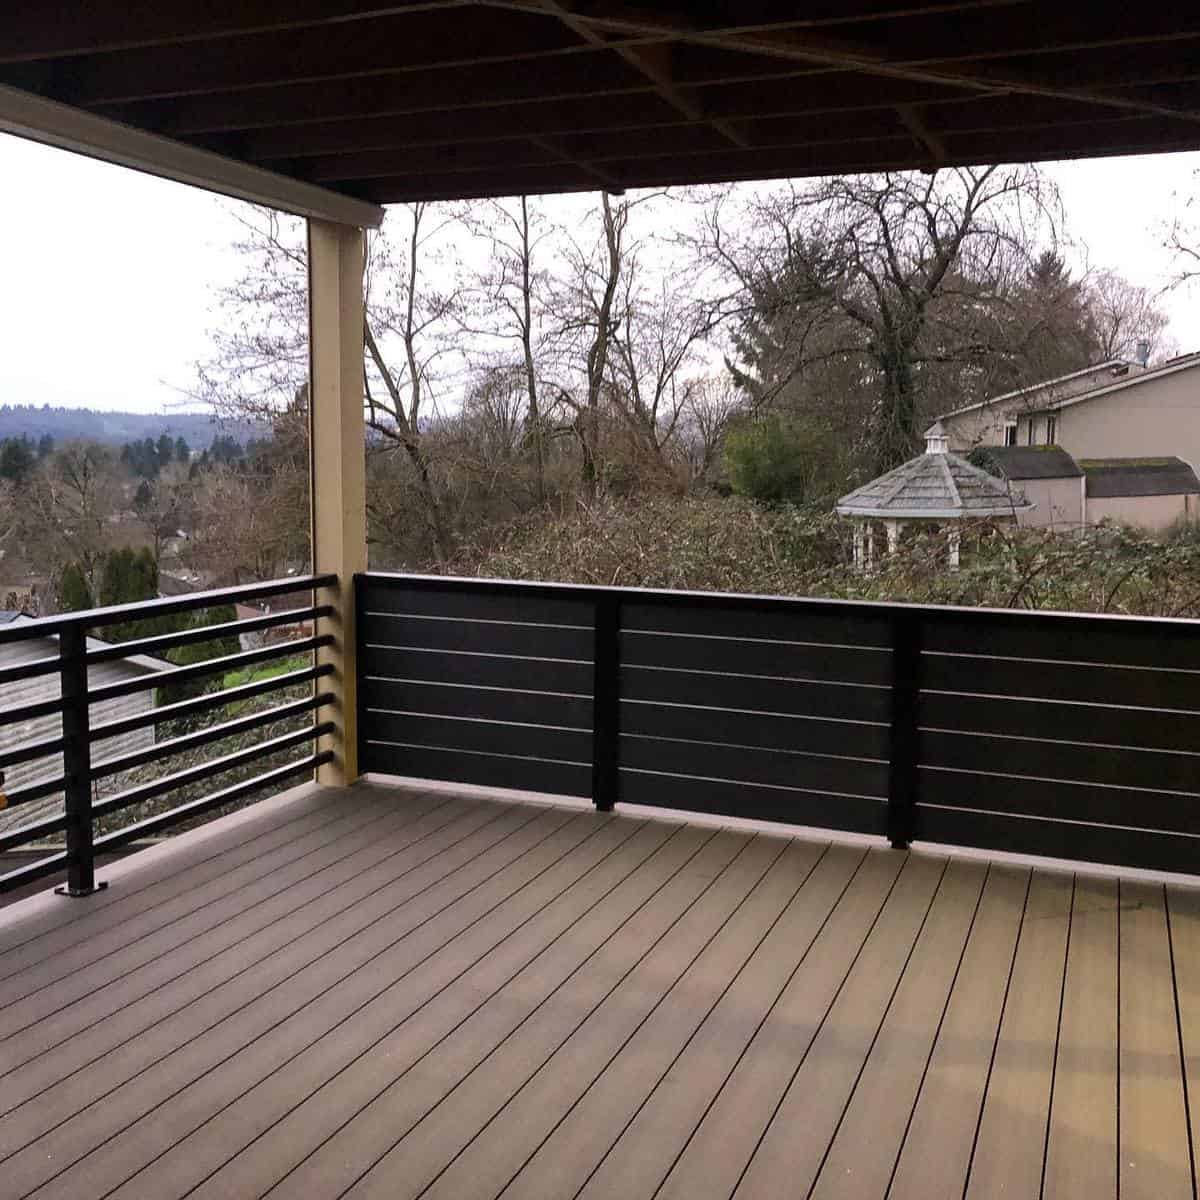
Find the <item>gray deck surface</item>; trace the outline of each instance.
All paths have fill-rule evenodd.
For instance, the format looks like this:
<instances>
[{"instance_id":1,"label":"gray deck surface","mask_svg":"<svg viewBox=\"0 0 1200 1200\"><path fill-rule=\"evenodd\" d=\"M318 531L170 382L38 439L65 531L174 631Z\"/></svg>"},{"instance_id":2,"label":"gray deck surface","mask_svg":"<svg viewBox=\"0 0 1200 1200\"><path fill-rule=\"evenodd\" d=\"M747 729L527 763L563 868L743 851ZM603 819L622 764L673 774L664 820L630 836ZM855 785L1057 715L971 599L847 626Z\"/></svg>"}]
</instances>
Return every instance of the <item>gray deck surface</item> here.
<instances>
[{"instance_id":1,"label":"gray deck surface","mask_svg":"<svg viewBox=\"0 0 1200 1200\"><path fill-rule=\"evenodd\" d=\"M0 914L0 1196L139 1197L641 1197L1067 1197L1192 1198L1200 1031L1200 893L1187 887L860 846L567 808L363 786L346 791L303 788L110 868L111 890L84 902L39 895Z\"/></svg>"}]
</instances>

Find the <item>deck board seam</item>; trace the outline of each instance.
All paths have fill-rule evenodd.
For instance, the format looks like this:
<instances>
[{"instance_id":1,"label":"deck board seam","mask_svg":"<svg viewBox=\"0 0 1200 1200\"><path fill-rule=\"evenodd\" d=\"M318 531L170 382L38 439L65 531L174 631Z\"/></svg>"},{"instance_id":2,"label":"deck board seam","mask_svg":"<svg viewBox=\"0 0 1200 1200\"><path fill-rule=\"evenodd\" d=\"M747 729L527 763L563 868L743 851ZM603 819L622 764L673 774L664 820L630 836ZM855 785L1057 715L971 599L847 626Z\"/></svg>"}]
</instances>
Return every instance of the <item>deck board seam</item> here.
<instances>
[{"instance_id":1,"label":"deck board seam","mask_svg":"<svg viewBox=\"0 0 1200 1200\"><path fill-rule=\"evenodd\" d=\"M46 1087L43 1092L101 1060L190 1006L203 1000L220 987L224 987L355 907L361 901L355 900L325 917L287 941L276 945L232 975L193 997L185 1003L140 1027L121 1042L115 1044L81 1066L74 1068ZM314 903L354 880L352 875L316 896L304 905L220 948L207 957L189 964L184 970L129 1001L116 1012L122 1012L175 983L208 963L268 929L279 921L289 919L309 903ZM382 886L390 886L451 850L462 842L486 829L493 821L489 821L468 831L464 835L392 877ZM21 1064L0 1075L0 1079L50 1053L66 1042L112 1018L114 1014L103 1014L87 1025L66 1035L57 1042L44 1048ZM433 837L473 811L469 809L418 838L402 846L374 866L382 866L390 859L417 846L428 837ZM39 1092L9 1109L0 1111L1 1117L36 1098ZM289 973L289 978L312 963L315 958ZM420 892L409 899L420 898ZM499 819L502 812L491 820ZM516 832L525 826L518 826Z\"/></svg>"},{"instance_id":2,"label":"deck board seam","mask_svg":"<svg viewBox=\"0 0 1200 1200\"><path fill-rule=\"evenodd\" d=\"M185 1042L172 1048L169 1052L153 1062L142 1067L137 1072L121 1082L108 1092L96 1097L77 1111L72 1113L50 1129L45 1131L36 1138L19 1148L0 1158L0 1164L12 1157L16 1154L21 1152L29 1146L34 1144L43 1138L48 1136L52 1133L67 1121L72 1119L87 1109L104 1099L119 1088L126 1086L135 1080L146 1071L151 1069L159 1063L170 1057L174 1053L202 1037L211 1030L214 1026L204 1030L190 1038ZM504 864L491 875L480 881L473 888L449 901L443 908L438 910L411 929L406 931L399 939L396 939L397 942L410 935L417 930L428 924L437 918L443 912L478 888L488 882L502 871L513 865L552 837L561 830L565 828L573 822L568 820L550 830L543 839L527 848L509 862ZM249 999L237 1009L232 1012L215 1024L219 1025L232 1018L245 1008L259 1000L279 987L289 982L293 976L311 964L311 963L303 965L284 979L270 988L265 992L257 994ZM489 909L478 918L477 921L461 930L434 949L423 959L412 967L411 970L415 970L419 968L427 958L431 957L438 952L468 929L472 927L478 920L482 920L491 913L494 909ZM382 915L370 924L377 924L379 920L383 920L390 916L401 907L423 894L431 888L443 881L440 879L432 882L427 888L411 897L406 898L402 903ZM305 1004L302 1008L318 1000L328 991L337 986L347 978L361 968L361 966L349 972L344 976L335 981ZM112 1140L110 1139L118 1135L141 1119L141 1115L129 1123L124 1127L108 1137L104 1141ZM536 812L525 824L512 831L506 836L511 836L518 832L533 820L537 816ZM568 848L561 857L565 856L588 840L588 838L584 838L577 844ZM464 867L469 866L471 862L476 861L473 859L450 872L442 878L448 878ZM226 1060L222 1060L222 1063L219 1063L203 1072L201 1076L197 1076L198 1079L216 1069ZM381 949L374 957L378 957L379 954L386 953L395 942ZM502 904L510 897L506 896L499 900L493 908ZM87 1153L90 1153L104 1143L100 1141L97 1145L90 1147ZM278 1024L290 1017L295 1015L295 1013L290 1013L275 1024ZM247 1047L241 1047L238 1051L234 1051L227 1057L231 1057ZM603 825L597 827L588 837L593 836ZM275 1026L272 1027L259 1036L264 1036L272 1030ZM556 862L549 865L546 870L550 869L560 860L556 860ZM176 1093L172 1093L172 1096L183 1090L182 1086ZM193 1080L183 1086L185 1087L190 1086ZM318 958L326 956L322 953ZM253 1041L259 1040L257 1036ZM302 1011L299 1008L296 1012ZM63 1170L68 1169L64 1166ZM500 839L501 842L506 839ZM313 959L314 962L319 960ZM367 926L363 929L371 927ZM247 1046L253 1043L251 1042Z\"/></svg>"},{"instance_id":3,"label":"deck board seam","mask_svg":"<svg viewBox=\"0 0 1200 1200\"><path fill-rule=\"evenodd\" d=\"M1022 911L1010 959L1003 997L998 1017L986 1075L980 1098L970 1153L968 1157L962 1192L963 1200L967 1197L973 1165L987 1102L988 1091L1002 1032L1016 962L1024 932L1030 894L1035 873L1032 869L1028 873Z\"/></svg>"},{"instance_id":4,"label":"deck board seam","mask_svg":"<svg viewBox=\"0 0 1200 1200\"><path fill-rule=\"evenodd\" d=\"M991 875L992 865L989 861L977 896L956 965L928 1051L922 1073L913 1097L905 1127L897 1147L884 1196L885 1200L889 1197L921 1096L926 1081L937 1050L938 1044L973 933Z\"/></svg>"},{"instance_id":5,"label":"deck board seam","mask_svg":"<svg viewBox=\"0 0 1200 1200\"><path fill-rule=\"evenodd\" d=\"M88 971L116 955L122 954L149 938L162 934L180 922L197 915L213 905L227 901L236 902L237 895L263 881L260 876L229 891L215 896L197 907L179 915L92 959L6 1002L5 1007L21 1003L51 988L59 986L81 972ZM294 867L308 858L400 815L403 819L396 828L402 830L445 805L413 814L385 811L354 826L326 842L280 865L279 870ZM286 892L293 884L287 883L192 935L200 936L217 930L255 908ZM58 1008L41 1012L36 1021L0 1035L0 1043L16 1036L74 1003L68 1000ZM182 948L176 943L149 959L135 965L131 970L138 970ZM331 860L306 878L310 878L335 866L358 851ZM91 990L90 995L96 994L103 988L126 977L127 972Z\"/></svg>"},{"instance_id":6,"label":"deck board seam","mask_svg":"<svg viewBox=\"0 0 1200 1200\"><path fill-rule=\"evenodd\" d=\"M581 1094L568 1108L546 1138L550 1136L576 1107L594 1084L599 1079L625 1047L650 1018L688 972L741 909L785 852L792 839L784 841L778 853L770 860L734 906L692 956L617 1049L606 1061ZM428 1192L453 1164L508 1107L524 1089L527 1084L540 1073L566 1043L586 1022L586 1017L535 1070L522 1085L447 1163L442 1168L425 1186L417 1196L417 1200ZM740 850L711 882L701 895L706 894L754 842L763 835L754 832L746 841ZM507 1189L545 1142L545 1137L526 1158L500 1191L499 1196Z\"/></svg>"},{"instance_id":7,"label":"deck board seam","mask_svg":"<svg viewBox=\"0 0 1200 1200\"><path fill-rule=\"evenodd\" d=\"M904 962L892 988L874 1033L864 1055L836 1122L831 1132L825 1149L814 1172L812 1181L806 1193L806 1200L811 1197L817 1186L831 1150L851 1105L876 1045L890 1013L946 878L951 859L945 858L942 869L905 957Z\"/></svg>"},{"instance_id":8,"label":"deck board seam","mask_svg":"<svg viewBox=\"0 0 1200 1200\"><path fill-rule=\"evenodd\" d=\"M786 914L830 849L832 843L827 843L805 873L803 878L787 901L706 1011L704 1016L660 1074L647 1094L635 1108L605 1152L588 1173L573 1195L572 1200L576 1200L644 1109L649 1104L668 1075L700 1034L716 1009L741 976L749 963ZM517 1172L505 1187L511 1186L512 1181L521 1173Z\"/></svg>"},{"instance_id":9,"label":"deck board seam","mask_svg":"<svg viewBox=\"0 0 1200 1200\"><path fill-rule=\"evenodd\" d=\"M912 856L906 852L905 860L888 887L873 918L867 927L860 944L850 961L830 1001L815 1028L769 1116L741 1170L730 1194L730 1200L737 1194L769 1130L793 1085L821 1031L837 1003L847 982L888 904L902 875L912 860Z\"/></svg>"},{"instance_id":10,"label":"deck board seam","mask_svg":"<svg viewBox=\"0 0 1200 1200\"><path fill-rule=\"evenodd\" d=\"M1196 1172L1196 1156L1191 1111L1191 1102L1181 1007L1180 1003L1173 930L1171 918L1170 891L1164 884L1163 891L1164 914L1166 922L1168 947L1180 1064L1181 1083L1183 1095L1185 1122L1188 1132L1189 1161L1192 1175L1192 1200L1196 1200L1198 1183Z\"/></svg>"},{"instance_id":11,"label":"deck board seam","mask_svg":"<svg viewBox=\"0 0 1200 1200\"><path fill-rule=\"evenodd\" d=\"M742 1049L710 1099L693 1128L672 1160L656 1187L651 1199L657 1196L692 1142L739 1066L807 958L813 946L826 928L869 856L865 849L858 862L816 929L800 957L751 1033Z\"/></svg>"},{"instance_id":12,"label":"deck board seam","mask_svg":"<svg viewBox=\"0 0 1200 1200\"><path fill-rule=\"evenodd\" d=\"M1051 1071L1039 1187L1039 1200L1043 1200L1045 1193L1046 1171L1049 1158L1050 1139L1053 1126L1055 1093L1058 1071L1067 988L1067 981L1078 884L1078 875L1072 874L1072 889L1064 948L1062 976L1054 1048L1051 1060Z\"/></svg>"}]
</instances>

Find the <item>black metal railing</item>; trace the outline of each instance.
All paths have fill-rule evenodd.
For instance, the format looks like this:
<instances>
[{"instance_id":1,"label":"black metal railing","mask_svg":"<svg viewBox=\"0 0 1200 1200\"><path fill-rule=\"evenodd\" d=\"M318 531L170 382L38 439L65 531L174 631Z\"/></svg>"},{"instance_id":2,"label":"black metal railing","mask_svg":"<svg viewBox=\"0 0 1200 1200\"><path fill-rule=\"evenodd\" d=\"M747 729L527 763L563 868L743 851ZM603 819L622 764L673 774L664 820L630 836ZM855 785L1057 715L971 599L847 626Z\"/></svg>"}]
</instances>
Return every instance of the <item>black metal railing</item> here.
<instances>
[{"instance_id":1,"label":"black metal railing","mask_svg":"<svg viewBox=\"0 0 1200 1200\"><path fill-rule=\"evenodd\" d=\"M918 840L1200 873L1200 621L862 603L370 574L357 579L360 765L364 771L589 797L602 809L624 802L876 834L901 847Z\"/></svg>"},{"instance_id":2,"label":"black metal railing","mask_svg":"<svg viewBox=\"0 0 1200 1200\"><path fill-rule=\"evenodd\" d=\"M96 891L95 858L139 839L312 772L332 755L315 749L315 741L335 728L315 715L335 698L316 684L334 668L316 664L312 652L333 642L332 635L315 633L317 622L334 611L315 602L315 590L337 583L333 576L308 576L15 623L0 629L0 659L32 649L33 658L0 667L0 771L48 758L56 764L47 776L8 791L5 818L49 797L63 796L58 810L21 824L7 820L0 834L0 852L61 838L62 846L37 861L0 874L0 893L12 890L47 875L67 873L63 893L78 897ZM268 632L298 628L300 635L182 665L155 664L157 668L105 683L94 680L92 668ZM298 607L124 639L114 644L88 644L115 626L151 628L165 618L291 595L299 596ZM300 717L303 725L148 781L136 781L111 795L98 795L100 784L154 763L275 725L294 726ZM114 703L140 693L189 690L199 682L298 656L309 656L309 665L217 690L114 715ZM160 741L152 740L155 728L302 686L309 693L260 711L231 715ZM240 776L215 791L162 810L151 802L236 770ZM245 779L241 769L306 746L308 753ZM128 825L97 833L99 819L137 806L143 815ZM19 686L42 680L36 698L13 699ZM148 730L151 736L144 744L122 749L119 741ZM41 730L22 740L20 728Z\"/></svg>"}]
</instances>

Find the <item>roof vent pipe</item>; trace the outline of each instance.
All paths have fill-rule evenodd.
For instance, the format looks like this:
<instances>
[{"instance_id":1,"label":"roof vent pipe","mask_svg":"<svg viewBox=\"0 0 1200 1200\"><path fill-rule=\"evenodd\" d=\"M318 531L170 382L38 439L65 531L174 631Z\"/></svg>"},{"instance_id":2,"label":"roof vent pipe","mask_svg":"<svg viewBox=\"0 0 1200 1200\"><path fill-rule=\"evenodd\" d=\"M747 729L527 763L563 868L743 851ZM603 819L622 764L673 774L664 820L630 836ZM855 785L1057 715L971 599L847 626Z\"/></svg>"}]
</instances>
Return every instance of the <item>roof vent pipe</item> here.
<instances>
[{"instance_id":1,"label":"roof vent pipe","mask_svg":"<svg viewBox=\"0 0 1200 1200\"><path fill-rule=\"evenodd\" d=\"M1136 359L1139 365L1144 368L1147 367L1151 349L1150 342L1146 340L1142 340L1137 343L1136 352Z\"/></svg>"}]
</instances>

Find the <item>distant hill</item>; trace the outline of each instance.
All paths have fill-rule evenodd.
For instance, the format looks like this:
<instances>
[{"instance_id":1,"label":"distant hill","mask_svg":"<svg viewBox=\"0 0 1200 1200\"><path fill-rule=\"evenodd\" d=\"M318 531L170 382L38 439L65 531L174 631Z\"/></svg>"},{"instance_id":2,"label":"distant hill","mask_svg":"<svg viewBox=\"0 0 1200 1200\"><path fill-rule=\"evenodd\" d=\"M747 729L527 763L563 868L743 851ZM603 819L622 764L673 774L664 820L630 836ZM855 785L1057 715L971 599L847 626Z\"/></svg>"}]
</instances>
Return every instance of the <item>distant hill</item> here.
<instances>
[{"instance_id":1,"label":"distant hill","mask_svg":"<svg viewBox=\"0 0 1200 1200\"><path fill-rule=\"evenodd\" d=\"M157 440L164 432L173 438L183 437L193 450L207 449L216 436L230 436L242 443L269 435L269 428L261 423L245 421L218 421L212 414L191 412L152 414L24 405L0 405L0 440L25 435L34 441L49 433L59 445L74 440L93 441L117 446L149 437Z\"/></svg>"}]
</instances>

